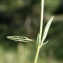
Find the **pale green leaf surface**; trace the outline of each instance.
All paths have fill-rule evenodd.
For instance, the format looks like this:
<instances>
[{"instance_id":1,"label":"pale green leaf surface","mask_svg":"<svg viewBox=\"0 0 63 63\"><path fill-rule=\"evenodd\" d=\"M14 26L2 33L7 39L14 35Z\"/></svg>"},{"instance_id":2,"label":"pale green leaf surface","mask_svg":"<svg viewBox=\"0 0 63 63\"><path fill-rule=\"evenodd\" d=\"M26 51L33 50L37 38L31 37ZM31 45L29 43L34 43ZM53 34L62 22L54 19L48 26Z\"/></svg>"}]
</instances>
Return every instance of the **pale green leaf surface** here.
<instances>
[{"instance_id":1,"label":"pale green leaf surface","mask_svg":"<svg viewBox=\"0 0 63 63\"><path fill-rule=\"evenodd\" d=\"M39 32L37 36L36 42L39 42Z\"/></svg>"},{"instance_id":2,"label":"pale green leaf surface","mask_svg":"<svg viewBox=\"0 0 63 63\"><path fill-rule=\"evenodd\" d=\"M44 44L43 42L43 45L47 44L49 41L48 39Z\"/></svg>"},{"instance_id":3,"label":"pale green leaf surface","mask_svg":"<svg viewBox=\"0 0 63 63\"><path fill-rule=\"evenodd\" d=\"M44 30L43 36L42 39L42 43L44 41L46 37L51 24L53 20L54 16L52 16L50 20L48 22Z\"/></svg>"},{"instance_id":4,"label":"pale green leaf surface","mask_svg":"<svg viewBox=\"0 0 63 63\"><path fill-rule=\"evenodd\" d=\"M8 39L21 42L33 42L33 39L30 39L26 37L22 36L7 36Z\"/></svg>"}]
</instances>

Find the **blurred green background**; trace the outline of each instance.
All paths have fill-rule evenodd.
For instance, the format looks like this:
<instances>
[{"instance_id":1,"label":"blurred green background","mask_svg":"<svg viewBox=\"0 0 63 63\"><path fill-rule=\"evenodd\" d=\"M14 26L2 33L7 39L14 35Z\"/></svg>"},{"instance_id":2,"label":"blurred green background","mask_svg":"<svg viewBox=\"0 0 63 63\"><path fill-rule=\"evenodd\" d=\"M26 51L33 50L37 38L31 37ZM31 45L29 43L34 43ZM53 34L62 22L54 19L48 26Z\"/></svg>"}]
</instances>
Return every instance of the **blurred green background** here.
<instances>
[{"instance_id":1,"label":"blurred green background","mask_svg":"<svg viewBox=\"0 0 63 63\"><path fill-rule=\"evenodd\" d=\"M28 42L30 43L25 43L12 41L6 38L7 36L11 35L11 36L15 35L22 36L26 36L32 39L35 39L36 41L36 37L39 31L40 22L41 2L40 0L0 0L0 63L33 63L34 58L36 50L36 44L34 43ZM38 63L63 63L63 0L45 0L44 15L44 28L46 24L49 19L54 15L55 17L51 26L49 30L48 36L47 36L46 40L50 39L49 40L49 41L46 45L45 44L42 48L39 55Z\"/></svg>"}]
</instances>

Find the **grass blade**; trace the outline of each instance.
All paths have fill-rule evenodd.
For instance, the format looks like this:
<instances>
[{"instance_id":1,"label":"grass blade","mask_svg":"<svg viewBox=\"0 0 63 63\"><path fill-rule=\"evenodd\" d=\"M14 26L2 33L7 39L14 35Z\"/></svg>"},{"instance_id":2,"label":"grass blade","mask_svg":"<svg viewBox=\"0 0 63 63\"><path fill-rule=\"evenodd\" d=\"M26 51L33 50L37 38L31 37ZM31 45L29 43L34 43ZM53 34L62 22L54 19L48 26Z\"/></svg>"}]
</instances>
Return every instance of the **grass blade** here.
<instances>
[{"instance_id":1,"label":"grass blade","mask_svg":"<svg viewBox=\"0 0 63 63\"><path fill-rule=\"evenodd\" d=\"M48 22L44 30L43 36L42 39L42 43L44 41L46 37L51 24L53 20L54 16L52 16L50 20Z\"/></svg>"},{"instance_id":2,"label":"grass blade","mask_svg":"<svg viewBox=\"0 0 63 63\"><path fill-rule=\"evenodd\" d=\"M8 39L21 42L33 42L33 39L30 39L26 37L22 36L7 36Z\"/></svg>"},{"instance_id":3,"label":"grass blade","mask_svg":"<svg viewBox=\"0 0 63 63\"><path fill-rule=\"evenodd\" d=\"M44 44L43 42L43 45L47 44L49 41L48 39Z\"/></svg>"}]
</instances>

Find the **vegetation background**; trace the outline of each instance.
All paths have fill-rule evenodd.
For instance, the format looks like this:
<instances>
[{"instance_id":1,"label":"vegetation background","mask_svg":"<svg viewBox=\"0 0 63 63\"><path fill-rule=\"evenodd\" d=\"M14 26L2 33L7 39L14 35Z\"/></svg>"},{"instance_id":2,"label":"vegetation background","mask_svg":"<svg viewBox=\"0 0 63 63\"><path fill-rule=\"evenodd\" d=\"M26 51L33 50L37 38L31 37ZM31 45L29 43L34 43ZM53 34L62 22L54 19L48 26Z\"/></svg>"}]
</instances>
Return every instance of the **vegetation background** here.
<instances>
[{"instance_id":1,"label":"vegetation background","mask_svg":"<svg viewBox=\"0 0 63 63\"><path fill-rule=\"evenodd\" d=\"M36 50L36 46L35 43L30 43L32 42L26 43L12 41L6 38L9 35L13 36L14 35L22 36L26 36L32 39L36 39L36 37L39 31L40 21L40 17L41 1L39 0L0 0L0 63L33 63L34 58ZM51 17L52 16L54 15L55 17L53 22L51 26L46 40L49 39L49 43L44 46L43 47L40 52L39 59L38 58L38 63L63 63L63 0L45 0L44 17L44 26L45 26L47 22Z\"/></svg>"}]
</instances>

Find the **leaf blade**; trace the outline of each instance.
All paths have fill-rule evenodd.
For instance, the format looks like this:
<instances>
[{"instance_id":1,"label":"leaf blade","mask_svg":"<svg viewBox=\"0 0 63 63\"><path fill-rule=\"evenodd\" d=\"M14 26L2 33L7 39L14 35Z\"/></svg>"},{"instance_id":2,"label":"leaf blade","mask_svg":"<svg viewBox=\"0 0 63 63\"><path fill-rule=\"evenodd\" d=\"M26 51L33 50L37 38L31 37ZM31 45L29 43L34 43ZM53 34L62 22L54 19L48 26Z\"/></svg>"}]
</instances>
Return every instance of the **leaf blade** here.
<instances>
[{"instance_id":1,"label":"leaf blade","mask_svg":"<svg viewBox=\"0 0 63 63\"><path fill-rule=\"evenodd\" d=\"M53 20L54 16L52 16L45 27L42 39L42 43L44 41L48 33L48 31Z\"/></svg>"},{"instance_id":2,"label":"leaf blade","mask_svg":"<svg viewBox=\"0 0 63 63\"><path fill-rule=\"evenodd\" d=\"M7 36L8 39L21 42L33 42L33 39L29 39L28 37L20 36Z\"/></svg>"}]
</instances>

